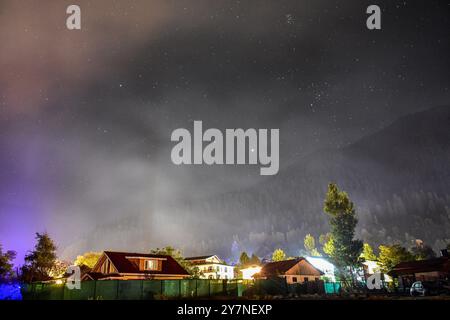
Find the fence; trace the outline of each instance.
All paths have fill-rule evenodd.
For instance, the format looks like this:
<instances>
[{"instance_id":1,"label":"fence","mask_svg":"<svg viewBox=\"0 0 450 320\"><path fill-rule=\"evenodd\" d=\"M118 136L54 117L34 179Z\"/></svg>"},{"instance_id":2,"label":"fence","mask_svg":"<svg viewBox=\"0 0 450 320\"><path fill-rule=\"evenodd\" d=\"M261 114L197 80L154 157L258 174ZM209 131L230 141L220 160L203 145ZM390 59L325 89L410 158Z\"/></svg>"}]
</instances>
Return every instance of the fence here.
<instances>
[{"instance_id":1,"label":"fence","mask_svg":"<svg viewBox=\"0 0 450 320\"><path fill-rule=\"evenodd\" d=\"M193 280L116 280L94 281L85 281L81 282L81 288L69 290L65 285L42 283L35 283L22 286L22 295L24 299L29 300L135 300L164 299L177 298L175 299L204 298L219 296L240 297L248 284L241 280Z\"/></svg>"},{"instance_id":2,"label":"fence","mask_svg":"<svg viewBox=\"0 0 450 320\"><path fill-rule=\"evenodd\" d=\"M317 281L300 284L287 284L284 278L274 278L270 279L261 279L253 281L239 280L216 280L208 279L202 280L198 279L182 280L119 280L85 281L81 282L81 289L69 290L66 286L61 284L35 283L21 286L23 299L30 300L138 300L161 299L188 299L222 297L236 298L243 297L276 295L281 296L291 295L337 293L334 291L327 290L327 284L322 281Z\"/></svg>"}]
</instances>

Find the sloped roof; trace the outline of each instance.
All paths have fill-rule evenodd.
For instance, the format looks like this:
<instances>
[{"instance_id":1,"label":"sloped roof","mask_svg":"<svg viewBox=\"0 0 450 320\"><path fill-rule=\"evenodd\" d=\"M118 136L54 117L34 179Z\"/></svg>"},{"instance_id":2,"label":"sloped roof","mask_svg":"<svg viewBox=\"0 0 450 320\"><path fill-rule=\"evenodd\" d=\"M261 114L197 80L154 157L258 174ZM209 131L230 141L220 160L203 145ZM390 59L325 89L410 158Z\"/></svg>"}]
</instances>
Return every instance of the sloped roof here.
<instances>
[{"instance_id":1,"label":"sloped roof","mask_svg":"<svg viewBox=\"0 0 450 320\"><path fill-rule=\"evenodd\" d=\"M190 275L175 259L168 255L146 254L140 253L118 252L109 251L105 251L104 254L108 257L119 273L140 274L157 274L180 275ZM149 270L139 270L139 268L127 258L131 257L140 258L151 258L164 259L161 271Z\"/></svg>"},{"instance_id":2,"label":"sloped roof","mask_svg":"<svg viewBox=\"0 0 450 320\"><path fill-rule=\"evenodd\" d=\"M105 278L112 275L107 275L97 272L86 272L82 277L82 279L86 279L89 278L93 280L99 280ZM120 275L118 274L114 274L118 276Z\"/></svg>"},{"instance_id":3,"label":"sloped roof","mask_svg":"<svg viewBox=\"0 0 450 320\"><path fill-rule=\"evenodd\" d=\"M189 257L188 257L184 259L189 261L192 260L203 260L214 256L216 255L212 254L210 255L199 256Z\"/></svg>"},{"instance_id":4,"label":"sloped roof","mask_svg":"<svg viewBox=\"0 0 450 320\"><path fill-rule=\"evenodd\" d=\"M302 261L304 261L308 264L314 269L318 271L318 273L323 274L323 272L322 272L316 268L304 258L300 256L300 258L288 260L279 261L275 262L271 262L264 265L258 275L261 276L275 276L284 274L293 267Z\"/></svg>"},{"instance_id":5,"label":"sloped roof","mask_svg":"<svg viewBox=\"0 0 450 320\"><path fill-rule=\"evenodd\" d=\"M402 262L396 265L389 273L389 274L394 276L398 275L425 272L430 272L435 271L446 272L450 273L450 259L447 257L441 257L425 260Z\"/></svg>"}]
</instances>

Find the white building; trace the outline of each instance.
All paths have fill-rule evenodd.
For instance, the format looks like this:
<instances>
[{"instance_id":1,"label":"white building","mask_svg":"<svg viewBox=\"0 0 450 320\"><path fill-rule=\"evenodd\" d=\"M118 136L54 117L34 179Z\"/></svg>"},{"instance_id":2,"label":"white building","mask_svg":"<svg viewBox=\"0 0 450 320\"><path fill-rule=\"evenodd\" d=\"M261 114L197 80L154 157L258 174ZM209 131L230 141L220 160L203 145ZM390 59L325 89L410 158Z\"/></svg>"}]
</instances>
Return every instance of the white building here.
<instances>
[{"instance_id":1,"label":"white building","mask_svg":"<svg viewBox=\"0 0 450 320\"><path fill-rule=\"evenodd\" d=\"M380 269L380 264L376 261L368 260L362 263L364 272L364 278L367 278L372 275L378 273L382 274L384 281L389 282L393 281L392 280L392 278L386 274L382 273Z\"/></svg>"},{"instance_id":2,"label":"white building","mask_svg":"<svg viewBox=\"0 0 450 320\"><path fill-rule=\"evenodd\" d=\"M335 266L331 263L325 259L321 257L306 257L307 261L310 263L316 268L322 272L323 272L324 276L324 277L328 279L328 281L334 282L336 281L335 274Z\"/></svg>"},{"instance_id":3,"label":"white building","mask_svg":"<svg viewBox=\"0 0 450 320\"><path fill-rule=\"evenodd\" d=\"M208 255L210 256L205 256L189 257L184 260L191 262L195 266L199 268L199 270L202 274L202 278L209 279L234 279L234 267L228 265L216 255Z\"/></svg>"}]
</instances>

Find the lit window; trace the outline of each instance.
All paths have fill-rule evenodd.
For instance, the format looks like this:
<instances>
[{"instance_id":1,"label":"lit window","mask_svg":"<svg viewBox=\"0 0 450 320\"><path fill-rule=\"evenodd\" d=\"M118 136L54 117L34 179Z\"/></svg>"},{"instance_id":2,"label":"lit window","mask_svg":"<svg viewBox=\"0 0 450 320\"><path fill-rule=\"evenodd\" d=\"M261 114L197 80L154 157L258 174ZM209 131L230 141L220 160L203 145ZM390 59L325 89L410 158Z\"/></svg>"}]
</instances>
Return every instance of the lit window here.
<instances>
[{"instance_id":1,"label":"lit window","mask_svg":"<svg viewBox=\"0 0 450 320\"><path fill-rule=\"evenodd\" d=\"M148 270L157 270L158 268L158 261L156 260L146 260L145 263L145 269Z\"/></svg>"}]
</instances>

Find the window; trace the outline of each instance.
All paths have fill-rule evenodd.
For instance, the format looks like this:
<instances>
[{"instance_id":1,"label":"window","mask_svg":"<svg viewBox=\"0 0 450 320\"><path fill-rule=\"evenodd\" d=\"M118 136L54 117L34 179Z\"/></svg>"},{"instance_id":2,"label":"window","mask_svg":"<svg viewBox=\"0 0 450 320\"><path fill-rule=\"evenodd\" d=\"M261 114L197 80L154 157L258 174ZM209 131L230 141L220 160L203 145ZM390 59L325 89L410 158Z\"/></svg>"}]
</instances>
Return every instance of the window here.
<instances>
[{"instance_id":1,"label":"window","mask_svg":"<svg viewBox=\"0 0 450 320\"><path fill-rule=\"evenodd\" d=\"M156 260L146 260L145 263L145 269L148 270L158 270L158 261Z\"/></svg>"},{"instance_id":2,"label":"window","mask_svg":"<svg viewBox=\"0 0 450 320\"><path fill-rule=\"evenodd\" d=\"M307 278L306 276L304 279L304 282L308 282L309 280L308 276Z\"/></svg>"},{"instance_id":3,"label":"window","mask_svg":"<svg viewBox=\"0 0 450 320\"><path fill-rule=\"evenodd\" d=\"M111 272L111 265L109 259L106 259L101 268L101 273L106 274L112 273Z\"/></svg>"},{"instance_id":4,"label":"window","mask_svg":"<svg viewBox=\"0 0 450 320\"><path fill-rule=\"evenodd\" d=\"M297 277L293 277L292 280L292 281L296 283L297 281Z\"/></svg>"}]
</instances>

